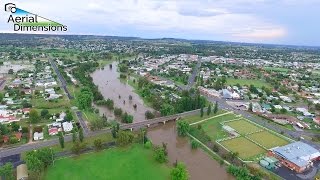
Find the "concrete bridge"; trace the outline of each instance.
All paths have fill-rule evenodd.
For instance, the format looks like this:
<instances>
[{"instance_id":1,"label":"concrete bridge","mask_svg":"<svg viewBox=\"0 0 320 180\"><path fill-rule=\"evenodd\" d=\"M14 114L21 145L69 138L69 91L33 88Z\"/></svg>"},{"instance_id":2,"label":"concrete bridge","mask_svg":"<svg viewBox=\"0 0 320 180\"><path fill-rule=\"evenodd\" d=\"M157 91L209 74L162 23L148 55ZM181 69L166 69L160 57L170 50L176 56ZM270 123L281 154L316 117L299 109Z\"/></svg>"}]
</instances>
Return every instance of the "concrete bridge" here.
<instances>
[{"instance_id":1,"label":"concrete bridge","mask_svg":"<svg viewBox=\"0 0 320 180\"><path fill-rule=\"evenodd\" d=\"M120 129L125 130L131 130L131 131L143 128L147 128L153 125L164 124L169 121L175 121L182 117L188 116L196 114L197 114L201 111L199 109L195 110L181 113L178 114L161 117L148 120L140 121L142 122L137 122L129 124L124 124L120 125Z\"/></svg>"}]
</instances>

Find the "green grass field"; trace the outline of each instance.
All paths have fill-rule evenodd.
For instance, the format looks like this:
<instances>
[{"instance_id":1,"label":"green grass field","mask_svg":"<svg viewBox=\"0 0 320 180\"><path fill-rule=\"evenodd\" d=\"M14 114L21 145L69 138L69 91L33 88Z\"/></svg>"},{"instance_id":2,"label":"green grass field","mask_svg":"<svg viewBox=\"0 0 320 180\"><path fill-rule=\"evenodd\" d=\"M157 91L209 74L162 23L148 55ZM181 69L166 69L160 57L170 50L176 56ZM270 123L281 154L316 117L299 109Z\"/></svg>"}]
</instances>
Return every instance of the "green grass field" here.
<instances>
[{"instance_id":1,"label":"green grass field","mask_svg":"<svg viewBox=\"0 0 320 180\"><path fill-rule=\"evenodd\" d=\"M235 114L228 114L226 115L220 116L209 120L202 123L201 124L202 127L206 134L213 140L215 140L227 137L227 133L226 132L222 130L220 122L229 120L237 118ZM196 124L195 126L197 126Z\"/></svg>"},{"instance_id":2,"label":"green grass field","mask_svg":"<svg viewBox=\"0 0 320 180\"><path fill-rule=\"evenodd\" d=\"M270 67L265 67L262 69L269 71L281 72L285 72L285 73L289 71L289 69L285 68Z\"/></svg>"},{"instance_id":3,"label":"green grass field","mask_svg":"<svg viewBox=\"0 0 320 180\"><path fill-rule=\"evenodd\" d=\"M87 180L91 179L98 180L110 179L115 180L122 180L126 179L135 180L160 180L169 179L170 172L170 168L166 165L157 163L154 159L152 150L145 149L139 145L135 145L131 147L124 149L119 148L115 148L100 152L96 153L88 154L73 158L67 158L56 161L54 166L50 167L46 173L44 179L49 180L67 180L71 179L78 180Z\"/></svg>"},{"instance_id":4,"label":"green grass field","mask_svg":"<svg viewBox=\"0 0 320 180\"><path fill-rule=\"evenodd\" d=\"M32 104L35 108L40 109L54 109L59 108L57 109L66 108L64 109L70 108L70 103L68 99L67 99L64 95L62 99L58 99L54 101L50 102L51 101L46 101L45 99L41 97L32 99Z\"/></svg>"},{"instance_id":5,"label":"green grass field","mask_svg":"<svg viewBox=\"0 0 320 180\"><path fill-rule=\"evenodd\" d=\"M267 131L263 131L261 132L256 133L249 135L248 134L248 139L249 138L254 141L269 149L274 147L287 145L289 142L286 140Z\"/></svg>"},{"instance_id":6,"label":"green grass field","mask_svg":"<svg viewBox=\"0 0 320 180\"><path fill-rule=\"evenodd\" d=\"M229 122L227 122L224 124L231 127L241 134L246 134L255 132L260 130L262 129L257 126L247 121L247 120L242 119L240 120L233 121Z\"/></svg>"},{"instance_id":7,"label":"green grass field","mask_svg":"<svg viewBox=\"0 0 320 180\"><path fill-rule=\"evenodd\" d=\"M222 110L218 110L218 111L215 115L213 112L208 116L206 111L204 111L204 116L202 117L201 118L200 113L195 115L188 116L183 118L183 121L190 123L189 124L197 122L208 118L216 116L220 114L226 113L227 111Z\"/></svg>"},{"instance_id":8,"label":"green grass field","mask_svg":"<svg viewBox=\"0 0 320 180\"><path fill-rule=\"evenodd\" d=\"M253 85L258 88L261 88L263 86L267 87L271 87L272 86L268 83L262 80L245 79L241 79L227 78L227 84L230 85L235 85L240 84L242 86L246 85L248 86Z\"/></svg>"},{"instance_id":9,"label":"green grass field","mask_svg":"<svg viewBox=\"0 0 320 180\"><path fill-rule=\"evenodd\" d=\"M254 157L266 152L267 151L252 142L244 137L239 137L233 139L220 142L221 144L229 150L233 152L237 152L239 153L239 157L244 160L249 160L253 158Z\"/></svg>"}]
</instances>

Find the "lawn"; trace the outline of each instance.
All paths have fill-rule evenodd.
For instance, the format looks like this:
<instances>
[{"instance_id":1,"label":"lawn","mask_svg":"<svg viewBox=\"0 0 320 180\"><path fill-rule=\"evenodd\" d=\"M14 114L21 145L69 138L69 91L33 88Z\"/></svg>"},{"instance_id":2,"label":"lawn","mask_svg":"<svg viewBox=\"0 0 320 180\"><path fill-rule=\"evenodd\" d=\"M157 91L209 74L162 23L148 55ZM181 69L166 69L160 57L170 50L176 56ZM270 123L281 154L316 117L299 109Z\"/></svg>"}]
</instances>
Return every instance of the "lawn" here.
<instances>
[{"instance_id":1,"label":"lawn","mask_svg":"<svg viewBox=\"0 0 320 180\"><path fill-rule=\"evenodd\" d=\"M208 117L207 112L208 111L204 111L204 114L202 118L200 115L200 111L199 114L188 116L183 118L183 121L190 123L189 124L197 122L208 118L216 116L223 113L224 113L228 112L224 110L218 110L218 111L215 115L212 111L211 113Z\"/></svg>"},{"instance_id":2,"label":"lawn","mask_svg":"<svg viewBox=\"0 0 320 180\"><path fill-rule=\"evenodd\" d=\"M41 97L32 99L32 104L35 108L40 109L49 109L64 108L68 108L70 107L70 103L68 99L67 99L64 95L62 99L58 99L54 101L50 102L45 100L45 99Z\"/></svg>"},{"instance_id":3,"label":"lawn","mask_svg":"<svg viewBox=\"0 0 320 180\"><path fill-rule=\"evenodd\" d=\"M274 67L264 67L264 70L270 71L281 72L285 72L285 73L289 71L290 70L286 68Z\"/></svg>"},{"instance_id":4,"label":"lawn","mask_svg":"<svg viewBox=\"0 0 320 180\"><path fill-rule=\"evenodd\" d=\"M83 110L83 115L85 119L89 122L90 122L101 119L100 115L98 114L100 113L91 112L87 110L85 110L84 112Z\"/></svg>"},{"instance_id":5,"label":"lawn","mask_svg":"<svg viewBox=\"0 0 320 180\"><path fill-rule=\"evenodd\" d=\"M214 118L213 118L200 124L207 135L213 140L221 139L222 138L226 138L227 136L226 132L222 130L220 122L229 120L236 119L237 118L235 114L229 114L221 116ZM196 124L195 126L197 126Z\"/></svg>"},{"instance_id":6,"label":"lawn","mask_svg":"<svg viewBox=\"0 0 320 180\"><path fill-rule=\"evenodd\" d=\"M146 180L150 179L157 180L169 179L170 172L170 168L166 165L157 163L154 159L152 150L145 149L139 145L135 145L125 149L115 148L96 153L89 154L83 155L79 157L62 159L55 162L55 165L48 170L45 176L45 179L50 180L68 180L70 179L81 180L96 179L94 180L104 179L121 180L125 179L136 180Z\"/></svg>"},{"instance_id":7,"label":"lawn","mask_svg":"<svg viewBox=\"0 0 320 180\"><path fill-rule=\"evenodd\" d=\"M241 134L246 134L255 132L260 130L262 129L257 126L247 121L247 120L242 119L240 120L233 121L229 122L227 122L224 124L231 127Z\"/></svg>"},{"instance_id":8,"label":"lawn","mask_svg":"<svg viewBox=\"0 0 320 180\"><path fill-rule=\"evenodd\" d=\"M268 149L279 146L283 146L289 143L288 141L267 131L263 131L261 132L255 133L247 136L247 137L256 142L260 144Z\"/></svg>"},{"instance_id":9,"label":"lawn","mask_svg":"<svg viewBox=\"0 0 320 180\"><path fill-rule=\"evenodd\" d=\"M233 152L237 152L239 153L239 157L244 160L248 160L261 154L266 152L266 150L265 150L244 137L239 137L237 138L236 138L220 142L224 147Z\"/></svg>"},{"instance_id":10,"label":"lawn","mask_svg":"<svg viewBox=\"0 0 320 180\"><path fill-rule=\"evenodd\" d=\"M272 86L268 83L262 80L246 79L241 79L227 78L227 84L230 85L235 85L240 84L240 86L248 85L247 86L253 85L258 88L262 88L263 87L261 86L270 87Z\"/></svg>"}]
</instances>

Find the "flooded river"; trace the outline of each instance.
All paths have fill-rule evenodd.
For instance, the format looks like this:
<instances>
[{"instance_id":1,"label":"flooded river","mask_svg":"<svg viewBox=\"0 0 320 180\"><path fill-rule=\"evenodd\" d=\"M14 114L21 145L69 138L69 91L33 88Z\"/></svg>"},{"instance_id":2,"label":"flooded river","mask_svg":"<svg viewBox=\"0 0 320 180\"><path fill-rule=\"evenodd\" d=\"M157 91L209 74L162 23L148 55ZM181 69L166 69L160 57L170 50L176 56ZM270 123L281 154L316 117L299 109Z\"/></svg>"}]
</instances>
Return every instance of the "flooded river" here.
<instances>
[{"instance_id":1,"label":"flooded river","mask_svg":"<svg viewBox=\"0 0 320 180\"><path fill-rule=\"evenodd\" d=\"M181 161L185 163L189 172L191 180L233 180L234 178L226 172L224 168L220 166L218 162L214 160L205 152L201 148L195 149L197 150L192 149L188 139L179 137L177 135L175 126L175 122L169 122L164 125L160 125L154 128L148 129L148 136L154 144L161 145L162 142L167 143L167 147L169 159L169 163L172 164L177 161Z\"/></svg>"},{"instance_id":2,"label":"flooded river","mask_svg":"<svg viewBox=\"0 0 320 180\"><path fill-rule=\"evenodd\" d=\"M142 99L135 93L133 88L129 85L124 82L121 82L119 79L120 74L117 70L117 62L112 62L112 68L109 68L109 65L105 65L104 69L99 69L94 72L91 75L95 84L98 85L100 91L105 98L106 99L112 99L114 102L114 106L120 108L124 111L134 116L134 122L137 122L145 120L145 112L148 110L152 111L152 109L145 106ZM104 107L98 107L101 114L103 113L110 118L114 118L113 112ZM137 109L134 109L133 106L135 104L137 105ZM132 96L132 100L128 100L130 95Z\"/></svg>"},{"instance_id":3,"label":"flooded river","mask_svg":"<svg viewBox=\"0 0 320 180\"><path fill-rule=\"evenodd\" d=\"M148 136L154 144L162 145L162 142L167 143L167 147L169 159L169 163L172 164L177 160L185 163L190 174L191 180L233 180L234 178L226 173L225 169L220 166L218 162L214 160L205 152L202 149L192 150L189 142L187 138L181 138L176 135L175 122L169 122L164 125L160 125L156 127L148 129ZM115 107L120 107L125 111L134 116L134 121L136 122L145 120L145 110L152 110L144 105L142 99L137 94L133 92L133 88L129 85L120 81L119 78L119 74L116 68L117 63L115 61L111 70L107 64L104 69L100 69L96 71L91 75L95 84L98 85L101 92L105 99L109 98L114 100ZM98 107L101 113L105 114L109 117L113 117L113 113L106 108ZM137 110L134 110L133 105L137 103ZM129 100L129 94L133 97L131 102ZM120 94L121 98L118 98Z\"/></svg>"}]
</instances>

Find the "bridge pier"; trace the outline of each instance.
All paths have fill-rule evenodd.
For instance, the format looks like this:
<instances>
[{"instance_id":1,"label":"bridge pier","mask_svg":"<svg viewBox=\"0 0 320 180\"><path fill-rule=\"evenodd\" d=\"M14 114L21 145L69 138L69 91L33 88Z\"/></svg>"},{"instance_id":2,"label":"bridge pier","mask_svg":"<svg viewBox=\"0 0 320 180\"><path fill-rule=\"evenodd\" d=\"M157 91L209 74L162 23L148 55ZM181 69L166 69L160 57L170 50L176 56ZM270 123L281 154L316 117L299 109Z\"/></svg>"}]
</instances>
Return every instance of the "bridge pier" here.
<instances>
[{"instance_id":1,"label":"bridge pier","mask_svg":"<svg viewBox=\"0 0 320 180\"><path fill-rule=\"evenodd\" d=\"M166 124L166 121L163 121L163 124Z\"/></svg>"},{"instance_id":2,"label":"bridge pier","mask_svg":"<svg viewBox=\"0 0 320 180\"><path fill-rule=\"evenodd\" d=\"M148 129L150 126L150 124L147 124Z\"/></svg>"},{"instance_id":3,"label":"bridge pier","mask_svg":"<svg viewBox=\"0 0 320 180\"><path fill-rule=\"evenodd\" d=\"M130 131L133 131L133 128L130 128Z\"/></svg>"}]
</instances>

